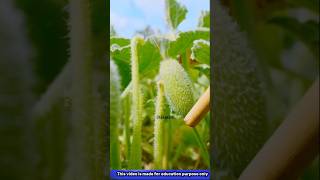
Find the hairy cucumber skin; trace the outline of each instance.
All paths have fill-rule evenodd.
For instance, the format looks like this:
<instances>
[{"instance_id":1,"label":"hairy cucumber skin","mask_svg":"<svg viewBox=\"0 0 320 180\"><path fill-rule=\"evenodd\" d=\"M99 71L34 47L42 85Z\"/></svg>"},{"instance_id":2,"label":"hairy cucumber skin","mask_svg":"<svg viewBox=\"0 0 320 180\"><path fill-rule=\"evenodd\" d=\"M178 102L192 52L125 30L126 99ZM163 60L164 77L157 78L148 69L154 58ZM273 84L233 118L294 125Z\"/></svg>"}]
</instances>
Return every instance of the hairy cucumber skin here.
<instances>
[{"instance_id":1,"label":"hairy cucumber skin","mask_svg":"<svg viewBox=\"0 0 320 180\"><path fill-rule=\"evenodd\" d=\"M213 81L212 115L214 120L212 125L213 141L213 168L229 172L233 176L238 177L262 146L265 141L267 127L264 95L262 91L262 85L257 76L256 57L249 47L244 34L240 32L238 27L232 20L223 8L219 3L214 3L216 17L213 32L214 36L213 73Z\"/></svg>"},{"instance_id":2,"label":"hairy cucumber skin","mask_svg":"<svg viewBox=\"0 0 320 180\"><path fill-rule=\"evenodd\" d=\"M163 83L165 95L168 102L172 110L176 113L182 116L185 116L189 111L192 107L194 103L194 96L192 83L188 75L184 69L178 62L178 61L172 59L168 59L163 61L162 61L160 65L160 78Z\"/></svg>"}]
</instances>

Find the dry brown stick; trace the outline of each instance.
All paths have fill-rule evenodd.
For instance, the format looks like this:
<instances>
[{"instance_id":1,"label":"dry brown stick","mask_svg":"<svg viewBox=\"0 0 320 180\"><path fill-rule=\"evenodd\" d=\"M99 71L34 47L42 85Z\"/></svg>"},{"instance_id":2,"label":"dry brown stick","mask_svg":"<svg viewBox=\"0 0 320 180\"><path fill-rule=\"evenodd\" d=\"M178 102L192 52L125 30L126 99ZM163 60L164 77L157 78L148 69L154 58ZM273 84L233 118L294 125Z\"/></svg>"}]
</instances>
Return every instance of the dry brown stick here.
<instances>
[{"instance_id":1,"label":"dry brown stick","mask_svg":"<svg viewBox=\"0 0 320 180\"><path fill-rule=\"evenodd\" d=\"M204 94L200 97L196 103L189 112L184 119L185 122L188 126L193 127L197 125L210 109L210 87L208 87Z\"/></svg>"},{"instance_id":2,"label":"dry brown stick","mask_svg":"<svg viewBox=\"0 0 320 180\"><path fill-rule=\"evenodd\" d=\"M309 90L271 137L245 170L240 177L239 180L257 179L262 180L285 179L297 179L306 166L315 158L318 153L319 145L319 78Z\"/></svg>"}]
</instances>

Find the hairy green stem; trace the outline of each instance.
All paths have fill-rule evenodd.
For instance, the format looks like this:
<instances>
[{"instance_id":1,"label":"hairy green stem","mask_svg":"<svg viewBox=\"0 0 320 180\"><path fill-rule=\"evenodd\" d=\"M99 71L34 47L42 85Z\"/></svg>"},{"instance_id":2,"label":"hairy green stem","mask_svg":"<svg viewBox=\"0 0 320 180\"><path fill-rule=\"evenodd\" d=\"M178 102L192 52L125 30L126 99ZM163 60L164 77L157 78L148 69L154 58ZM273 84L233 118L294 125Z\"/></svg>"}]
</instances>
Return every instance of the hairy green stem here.
<instances>
[{"instance_id":1,"label":"hairy green stem","mask_svg":"<svg viewBox=\"0 0 320 180\"><path fill-rule=\"evenodd\" d=\"M130 82L121 94L121 99L123 99L127 97L131 91L132 87L132 82Z\"/></svg>"},{"instance_id":2,"label":"hairy green stem","mask_svg":"<svg viewBox=\"0 0 320 180\"><path fill-rule=\"evenodd\" d=\"M125 149L125 153L126 159L130 159L130 127L130 97L127 96L124 100L123 98L123 107L124 113L123 111L124 117L123 115L124 123L124 131L123 131L125 139L124 143Z\"/></svg>"},{"instance_id":3,"label":"hairy green stem","mask_svg":"<svg viewBox=\"0 0 320 180\"><path fill-rule=\"evenodd\" d=\"M131 169L140 169L141 167L141 158L142 154L141 143L141 137L142 115L142 100L143 100L140 88L139 79L139 63L138 48L139 44L140 44L144 43L144 39L140 37L137 36L132 39L131 44L131 64L132 86L132 106L133 128L133 137L130 156L129 167Z\"/></svg>"},{"instance_id":4,"label":"hairy green stem","mask_svg":"<svg viewBox=\"0 0 320 180\"><path fill-rule=\"evenodd\" d=\"M168 122L164 122L163 144L163 149L162 164L162 169L168 169L168 161L169 145L169 136L170 132L167 132L168 128Z\"/></svg>"},{"instance_id":5,"label":"hairy green stem","mask_svg":"<svg viewBox=\"0 0 320 180\"><path fill-rule=\"evenodd\" d=\"M118 125L120 121L121 108L120 95L120 79L117 67L113 61L110 61L110 163L111 169L119 169L121 168L120 159L120 153L119 142L118 135L119 137L118 129Z\"/></svg>"},{"instance_id":6,"label":"hairy green stem","mask_svg":"<svg viewBox=\"0 0 320 180\"><path fill-rule=\"evenodd\" d=\"M172 158L171 156L173 144L172 141L173 137L172 128L172 123L173 122L169 121L167 123L167 133L168 131L167 135L168 133L166 140L168 142L167 145L167 157L166 155L167 161L167 168L171 169L172 163Z\"/></svg>"},{"instance_id":7,"label":"hairy green stem","mask_svg":"<svg viewBox=\"0 0 320 180\"><path fill-rule=\"evenodd\" d=\"M162 163L164 156L164 122L165 124L163 117L167 116L165 108L165 103L166 99L165 98L163 84L159 81L157 88L157 94L155 112L154 132L154 169L159 169L163 168Z\"/></svg>"}]
</instances>

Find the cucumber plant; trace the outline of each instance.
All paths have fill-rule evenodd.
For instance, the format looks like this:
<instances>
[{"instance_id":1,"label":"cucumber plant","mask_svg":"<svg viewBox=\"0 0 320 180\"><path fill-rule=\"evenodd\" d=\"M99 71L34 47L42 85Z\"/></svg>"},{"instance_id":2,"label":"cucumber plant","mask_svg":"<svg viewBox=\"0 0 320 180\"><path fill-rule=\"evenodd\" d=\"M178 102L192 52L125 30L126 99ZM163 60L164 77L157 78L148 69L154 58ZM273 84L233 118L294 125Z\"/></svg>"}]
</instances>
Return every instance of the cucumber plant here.
<instances>
[{"instance_id":1,"label":"cucumber plant","mask_svg":"<svg viewBox=\"0 0 320 180\"><path fill-rule=\"evenodd\" d=\"M209 58L210 53L208 53L210 32L208 22L209 12L203 12L199 20L199 26L193 30L182 32L178 30L180 23L185 19L187 12L186 7L174 0L166 0L166 20L169 28L168 33L162 34L154 34L144 37L136 36L131 39L117 36L115 32L110 38L110 47L111 57L118 68L121 79L121 92L122 109L126 111L130 110L131 117L124 113L122 116L122 121L119 125L120 129L121 163L121 168L137 169L146 168L160 169L196 167L209 168L208 146L209 140L209 120L208 115L196 130L184 126L183 118L188 112L194 104L196 99L202 94L209 85L210 72ZM183 165L177 165L174 162L186 158L190 163ZM197 41L204 42L206 47L199 49ZM175 152L176 147L181 150ZM124 160L128 158L128 162Z\"/></svg>"}]
</instances>

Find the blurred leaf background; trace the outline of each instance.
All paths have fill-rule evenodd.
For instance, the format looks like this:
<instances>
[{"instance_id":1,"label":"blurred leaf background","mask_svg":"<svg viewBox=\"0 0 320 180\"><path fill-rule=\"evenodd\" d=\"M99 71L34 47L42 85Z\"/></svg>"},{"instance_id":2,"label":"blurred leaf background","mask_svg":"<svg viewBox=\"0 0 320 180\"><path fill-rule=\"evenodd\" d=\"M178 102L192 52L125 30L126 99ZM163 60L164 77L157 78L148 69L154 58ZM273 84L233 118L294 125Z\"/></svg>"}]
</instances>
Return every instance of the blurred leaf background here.
<instances>
[{"instance_id":1,"label":"blurred leaf background","mask_svg":"<svg viewBox=\"0 0 320 180\"><path fill-rule=\"evenodd\" d=\"M32 57L33 69L36 79L34 87L35 93L38 95L42 94L46 90L48 86L55 78L67 61L69 56L69 48L68 41L69 43L68 28L68 0L15 0L16 6L23 12L28 37L34 49L34 56Z\"/></svg>"},{"instance_id":2,"label":"blurred leaf background","mask_svg":"<svg viewBox=\"0 0 320 180\"><path fill-rule=\"evenodd\" d=\"M267 96L268 114L268 119L271 123L270 134L273 132L307 90L319 76L319 0L249 0L245 1L231 0L221 0L222 4L229 9L229 13L239 25L242 31L246 33L251 46L255 51L258 58L258 68L260 73L260 77L265 84L265 92ZM319 156L315 160L305 172L301 178L306 180L311 179L319 179Z\"/></svg>"},{"instance_id":3,"label":"blurred leaf background","mask_svg":"<svg viewBox=\"0 0 320 180\"><path fill-rule=\"evenodd\" d=\"M0 47L7 47L0 50L0 71L1 75L0 82L1 86L0 95L0 132L2 144L0 148L0 179L12 180L19 179L62 179L66 167L67 135L70 130L70 124L66 120L70 115L71 100L67 98L54 104L46 115L35 120L31 117L34 112L36 104L58 76L70 58L70 42L69 1L65 0L5 0L1 2L0 35ZM106 57L107 51L106 45L107 29L107 10L106 1L98 0L90 0L88 5L92 10L90 14L93 47L95 51L93 52L94 60L98 60L102 63L101 57ZM106 75L106 62L99 69L102 75ZM101 86L99 90L106 93L106 88ZM63 83L61 89L67 89ZM60 96L66 97L66 93Z\"/></svg>"}]
</instances>

